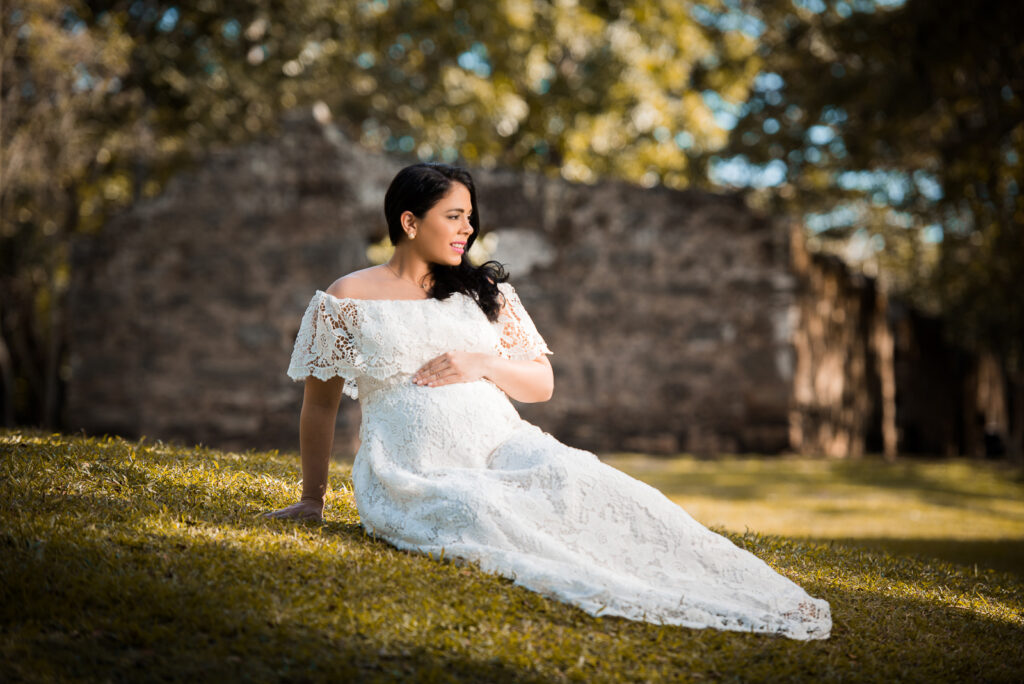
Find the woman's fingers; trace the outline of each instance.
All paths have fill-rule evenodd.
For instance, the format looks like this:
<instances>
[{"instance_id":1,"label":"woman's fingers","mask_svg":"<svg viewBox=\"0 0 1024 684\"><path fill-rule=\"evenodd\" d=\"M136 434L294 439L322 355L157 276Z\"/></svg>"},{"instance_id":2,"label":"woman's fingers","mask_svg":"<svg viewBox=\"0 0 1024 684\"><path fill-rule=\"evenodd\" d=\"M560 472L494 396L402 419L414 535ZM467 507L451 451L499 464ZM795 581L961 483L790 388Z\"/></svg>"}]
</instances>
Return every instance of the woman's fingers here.
<instances>
[{"instance_id":1,"label":"woman's fingers","mask_svg":"<svg viewBox=\"0 0 1024 684\"><path fill-rule=\"evenodd\" d=\"M463 373L459 370L451 366L438 368L431 372L419 374L416 380L419 384L434 386L456 382L462 379Z\"/></svg>"},{"instance_id":2,"label":"woman's fingers","mask_svg":"<svg viewBox=\"0 0 1024 684\"><path fill-rule=\"evenodd\" d=\"M429 384L431 381L443 376L442 375L450 365L448 354L444 354L430 361L418 370L412 380L421 384Z\"/></svg>"},{"instance_id":3,"label":"woman's fingers","mask_svg":"<svg viewBox=\"0 0 1024 684\"><path fill-rule=\"evenodd\" d=\"M449 385L455 382L467 382L483 376L474 373L479 355L464 351L448 351L427 361L413 377L413 382L419 385L426 385L434 387L438 385Z\"/></svg>"},{"instance_id":4,"label":"woman's fingers","mask_svg":"<svg viewBox=\"0 0 1024 684\"><path fill-rule=\"evenodd\" d=\"M429 378L442 363L444 359L443 355L432 359L419 368L413 377L413 381L421 381Z\"/></svg>"},{"instance_id":5,"label":"woman's fingers","mask_svg":"<svg viewBox=\"0 0 1024 684\"><path fill-rule=\"evenodd\" d=\"M425 364L417 372L412 379L416 384L434 386L466 381L475 378L468 371L472 367L472 362L476 357L469 353L456 351L443 354Z\"/></svg>"}]
</instances>

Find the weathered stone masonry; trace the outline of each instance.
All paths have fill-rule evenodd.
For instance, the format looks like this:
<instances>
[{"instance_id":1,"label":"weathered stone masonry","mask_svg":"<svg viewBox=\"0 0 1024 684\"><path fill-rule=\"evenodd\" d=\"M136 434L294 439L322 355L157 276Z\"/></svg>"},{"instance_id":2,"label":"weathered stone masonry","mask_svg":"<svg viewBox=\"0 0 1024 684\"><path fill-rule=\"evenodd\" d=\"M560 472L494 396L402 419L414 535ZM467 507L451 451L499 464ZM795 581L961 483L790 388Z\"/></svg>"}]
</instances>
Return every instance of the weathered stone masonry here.
<instances>
[{"instance_id":1,"label":"weathered stone masonry","mask_svg":"<svg viewBox=\"0 0 1024 684\"><path fill-rule=\"evenodd\" d=\"M67 414L72 427L235 448L296 448L302 385L287 378L285 371L302 312L311 295L345 273L367 266L366 247L386 234L382 197L394 173L411 161L373 155L311 118L295 115L279 138L212 155L199 167L174 179L159 198L145 201L109 224L104 236L75 243L71 333L72 367ZM615 181L590 187L508 170L473 169L484 231L512 237L533 234L548 255L530 270L516 269L517 253L497 250L494 257L509 265L514 284L552 350L557 389L549 403L517 405L522 415L569 444L590 450L697 451L776 451L788 445L788 403L794 362L790 340L794 301L785 227L751 214L738 197L642 188ZM343 400L335 451L350 454L357 445L358 404Z\"/></svg>"},{"instance_id":2,"label":"weathered stone masonry","mask_svg":"<svg viewBox=\"0 0 1024 684\"><path fill-rule=\"evenodd\" d=\"M495 258L509 266L514 285L554 353L555 391L550 402L518 405L521 415L570 445L595 451L632 450L654 453L778 452L785 450L844 458L870 452L977 453L1010 429L1003 377L990 360L973 358L943 343L938 324L892 301L873 280L853 273L837 259L807 251L798 225L751 214L738 196L642 188L612 181L586 186L509 170L473 169L484 232L499 236ZM67 387L66 428L234 448L297 450L302 387L284 375L302 314L315 289L323 289L343 274L368 266L367 246L386 237L382 206L387 184L408 160L372 154L298 111L285 120L282 135L216 154L171 181L162 196L142 202L110 223L101 237L79 237L74 244L70 320L71 378ZM343 398L334 453L351 456L358 445L359 404Z\"/></svg>"}]
</instances>

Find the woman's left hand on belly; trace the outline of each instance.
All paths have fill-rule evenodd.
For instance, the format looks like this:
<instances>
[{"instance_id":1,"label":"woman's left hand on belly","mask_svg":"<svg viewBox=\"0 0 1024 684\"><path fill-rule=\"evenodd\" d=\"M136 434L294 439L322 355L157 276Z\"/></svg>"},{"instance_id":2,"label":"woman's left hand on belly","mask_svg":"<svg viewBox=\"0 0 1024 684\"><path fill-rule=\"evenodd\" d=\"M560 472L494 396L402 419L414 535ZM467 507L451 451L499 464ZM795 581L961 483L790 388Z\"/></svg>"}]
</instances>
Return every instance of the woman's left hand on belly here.
<instances>
[{"instance_id":1,"label":"woman's left hand on belly","mask_svg":"<svg viewBox=\"0 0 1024 684\"><path fill-rule=\"evenodd\" d=\"M415 384L430 386L437 386L463 382L470 382L483 379L488 368L488 364L492 355L484 353L461 351L449 351L430 360L420 367L412 379Z\"/></svg>"}]
</instances>

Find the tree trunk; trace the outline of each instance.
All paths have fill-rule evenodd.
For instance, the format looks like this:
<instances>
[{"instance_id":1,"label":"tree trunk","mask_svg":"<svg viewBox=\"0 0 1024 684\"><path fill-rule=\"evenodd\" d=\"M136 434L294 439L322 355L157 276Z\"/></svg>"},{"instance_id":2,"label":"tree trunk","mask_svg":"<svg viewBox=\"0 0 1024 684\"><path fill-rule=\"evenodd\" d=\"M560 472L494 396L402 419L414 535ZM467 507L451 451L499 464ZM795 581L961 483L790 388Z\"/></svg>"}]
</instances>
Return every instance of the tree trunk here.
<instances>
[{"instance_id":1,"label":"tree trunk","mask_svg":"<svg viewBox=\"0 0 1024 684\"><path fill-rule=\"evenodd\" d=\"M962 410L963 430L963 442L962 447L964 455L972 458L979 459L984 455L983 444L983 431L979 425L978 388L978 359L976 355L970 360L970 369L964 378Z\"/></svg>"},{"instance_id":2,"label":"tree trunk","mask_svg":"<svg viewBox=\"0 0 1024 684\"><path fill-rule=\"evenodd\" d=\"M1007 454L1010 460L1024 467L1024 374L1018 374L1009 379L1009 423L1007 433Z\"/></svg>"},{"instance_id":3,"label":"tree trunk","mask_svg":"<svg viewBox=\"0 0 1024 684\"><path fill-rule=\"evenodd\" d=\"M13 426L15 422L14 401L14 381L15 383L13 364L10 353L3 334L3 326L0 322L0 392L2 392L3 408L0 418L3 426ZM0 315L0 321L2 321L2 315Z\"/></svg>"}]
</instances>

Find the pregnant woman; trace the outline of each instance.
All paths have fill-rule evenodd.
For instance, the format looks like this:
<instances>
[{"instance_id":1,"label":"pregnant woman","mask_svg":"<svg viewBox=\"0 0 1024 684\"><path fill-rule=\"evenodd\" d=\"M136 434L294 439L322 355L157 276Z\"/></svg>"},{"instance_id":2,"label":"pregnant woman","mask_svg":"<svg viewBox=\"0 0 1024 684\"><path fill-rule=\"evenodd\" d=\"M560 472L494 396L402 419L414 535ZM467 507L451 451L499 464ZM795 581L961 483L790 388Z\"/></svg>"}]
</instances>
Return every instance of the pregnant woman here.
<instances>
[{"instance_id":1,"label":"pregnant woman","mask_svg":"<svg viewBox=\"0 0 1024 684\"><path fill-rule=\"evenodd\" d=\"M689 627L776 634L801 640L829 638L831 624L830 606L726 538L707 529L657 490L601 462L595 454L566 445L520 417L511 401L548 401L554 388L549 350L497 261L474 266L466 255L481 230L473 181L466 170L430 161L401 169L386 192L384 211L395 252L388 263L354 272L315 292L303 316L287 375L306 384L299 428L304 490L300 502L266 515L281 518L322 517L335 419L342 393L361 402L360 446L352 468L353 492L363 528L403 550L465 559L546 596L578 606L587 613Z\"/></svg>"}]
</instances>

